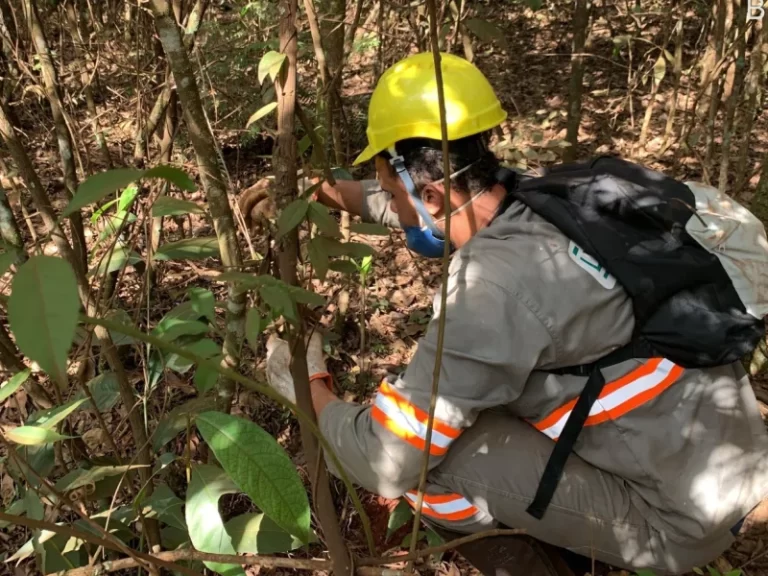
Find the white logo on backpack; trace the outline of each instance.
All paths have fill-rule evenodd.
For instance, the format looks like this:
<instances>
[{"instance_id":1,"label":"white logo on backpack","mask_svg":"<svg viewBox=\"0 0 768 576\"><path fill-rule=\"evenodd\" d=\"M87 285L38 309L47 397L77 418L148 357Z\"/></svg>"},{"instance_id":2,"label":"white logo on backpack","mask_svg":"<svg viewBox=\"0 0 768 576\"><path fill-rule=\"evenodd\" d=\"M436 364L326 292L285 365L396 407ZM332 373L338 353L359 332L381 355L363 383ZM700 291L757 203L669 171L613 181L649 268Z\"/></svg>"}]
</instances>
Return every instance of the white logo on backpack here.
<instances>
[{"instance_id":1,"label":"white logo on backpack","mask_svg":"<svg viewBox=\"0 0 768 576\"><path fill-rule=\"evenodd\" d=\"M570 241L568 252L571 259L579 266L590 274L594 278L606 289L611 289L615 287L617 282L616 278L609 274L607 270L590 255L585 252L582 248L572 241Z\"/></svg>"}]
</instances>

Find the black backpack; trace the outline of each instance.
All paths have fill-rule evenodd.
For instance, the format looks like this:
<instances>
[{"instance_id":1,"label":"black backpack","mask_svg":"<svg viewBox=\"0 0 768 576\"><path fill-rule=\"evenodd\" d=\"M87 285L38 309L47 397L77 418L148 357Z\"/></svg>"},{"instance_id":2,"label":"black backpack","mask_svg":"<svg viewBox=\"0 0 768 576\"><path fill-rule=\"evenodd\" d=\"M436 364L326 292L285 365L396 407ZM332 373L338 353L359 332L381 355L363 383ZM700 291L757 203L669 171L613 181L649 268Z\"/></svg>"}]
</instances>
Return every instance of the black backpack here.
<instances>
[{"instance_id":1,"label":"black backpack","mask_svg":"<svg viewBox=\"0 0 768 576\"><path fill-rule=\"evenodd\" d=\"M606 383L600 369L633 358L663 357L684 368L710 367L731 363L752 352L764 335L766 302L760 300L757 307L745 294L745 286L760 295L768 286L760 286L759 276L768 277L768 249L762 224L742 207L710 187L688 185L647 168L613 157L600 157L588 162L557 165L540 177L522 178L504 169L499 177L511 197L522 202L559 229L596 262L600 271L615 278L632 299L636 327L630 343L591 364L562 368L555 372L588 376L587 383L554 447L528 513L537 518L542 518L554 493L568 457L592 407ZM730 252L728 231L718 232L719 222L732 227L740 225L749 233L738 238L758 238L743 269L750 268L749 278L740 277L739 266L743 245ZM685 228L693 217L696 230L720 233L709 249ZM719 193L718 201L699 214L695 190L709 194L710 199ZM746 221L740 224L730 211L734 210ZM723 218L711 209L723 205ZM729 257L734 255L737 263L732 266ZM743 300L749 300L751 314Z\"/></svg>"}]
</instances>

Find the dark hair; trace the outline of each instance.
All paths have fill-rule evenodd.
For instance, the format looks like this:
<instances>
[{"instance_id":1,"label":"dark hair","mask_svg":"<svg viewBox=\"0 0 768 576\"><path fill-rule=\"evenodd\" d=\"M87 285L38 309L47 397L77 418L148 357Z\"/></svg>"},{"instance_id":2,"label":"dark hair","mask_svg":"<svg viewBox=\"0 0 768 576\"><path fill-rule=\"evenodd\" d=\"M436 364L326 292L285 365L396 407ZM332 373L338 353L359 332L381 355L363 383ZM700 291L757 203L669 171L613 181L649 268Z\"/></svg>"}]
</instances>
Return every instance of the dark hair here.
<instances>
[{"instance_id":1,"label":"dark hair","mask_svg":"<svg viewBox=\"0 0 768 576\"><path fill-rule=\"evenodd\" d=\"M485 132L449 142L450 172L452 174L470 165L471 167L452 179L451 185L462 191L473 195L490 188L497 183L496 174L500 167L499 159L488 149L489 132ZM405 165L418 191L429 183L441 180L444 176L443 171L442 141L423 138L400 140L396 145L397 152L403 156ZM388 160L392 157L385 151L380 154Z\"/></svg>"}]
</instances>

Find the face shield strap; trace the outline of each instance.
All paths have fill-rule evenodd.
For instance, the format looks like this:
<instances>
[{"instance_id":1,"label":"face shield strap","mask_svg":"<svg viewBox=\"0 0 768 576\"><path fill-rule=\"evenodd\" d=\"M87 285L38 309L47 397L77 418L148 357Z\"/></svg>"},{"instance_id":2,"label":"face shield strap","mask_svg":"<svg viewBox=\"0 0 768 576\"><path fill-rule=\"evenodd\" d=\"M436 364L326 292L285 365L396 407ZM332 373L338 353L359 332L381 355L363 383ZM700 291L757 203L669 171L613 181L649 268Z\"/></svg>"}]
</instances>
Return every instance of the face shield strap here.
<instances>
[{"instance_id":1,"label":"face shield strap","mask_svg":"<svg viewBox=\"0 0 768 576\"><path fill-rule=\"evenodd\" d=\"M388 161L393 166L403 182L406 189L413 202L413 203L423 222L430 230L436 238L443 239L445 235L436 226L431 215L427 210L417 190L414 182L407 170L404 163L404 158L397 154L394 146L387 149L392 158Z\"/></svg>"}]
</instances>

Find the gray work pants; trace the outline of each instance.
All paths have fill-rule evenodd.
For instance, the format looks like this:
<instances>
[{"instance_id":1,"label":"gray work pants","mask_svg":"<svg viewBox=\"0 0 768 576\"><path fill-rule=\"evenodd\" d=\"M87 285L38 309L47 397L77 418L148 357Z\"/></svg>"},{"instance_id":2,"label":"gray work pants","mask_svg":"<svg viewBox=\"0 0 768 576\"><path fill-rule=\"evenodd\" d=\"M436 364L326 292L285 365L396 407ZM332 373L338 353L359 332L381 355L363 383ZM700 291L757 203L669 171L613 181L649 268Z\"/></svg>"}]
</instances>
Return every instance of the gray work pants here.
<instances>
[{"instance_id":1,"label":"gray work pants","mask_svg":"<svg viewBox=\"0 0 768 576\"><path fill-rule=\"evenodd\" d=\"M666 533L651 526L631 501L632 488L620 478L595 468L574 454L569 457L562 478L546 513L540 521L525 512L535 492L552 448L551 440L526 423L508 414L490 411L481 415L477 422L454 442L445 460L429 474L427 494L458 493L480 510L472 518L453 522L424 518L454 532L472 533L504 525L511 528L523 528L534 538L627 570L652 569L658 574L681 573L712 561L732 544L734 537L727 527L704 545L682 535Z\"/></svg>"}]
</instances>

